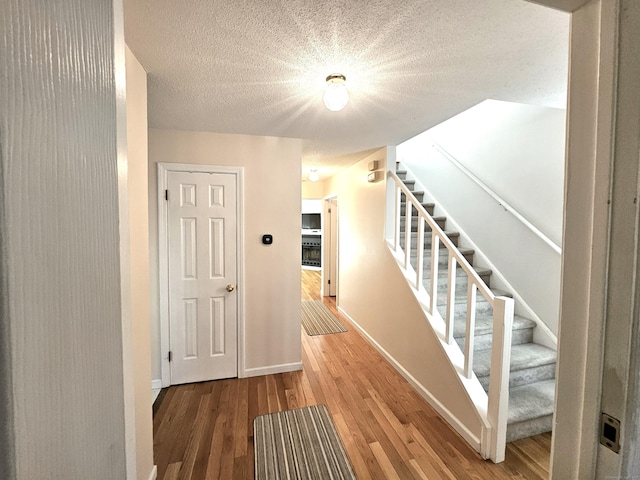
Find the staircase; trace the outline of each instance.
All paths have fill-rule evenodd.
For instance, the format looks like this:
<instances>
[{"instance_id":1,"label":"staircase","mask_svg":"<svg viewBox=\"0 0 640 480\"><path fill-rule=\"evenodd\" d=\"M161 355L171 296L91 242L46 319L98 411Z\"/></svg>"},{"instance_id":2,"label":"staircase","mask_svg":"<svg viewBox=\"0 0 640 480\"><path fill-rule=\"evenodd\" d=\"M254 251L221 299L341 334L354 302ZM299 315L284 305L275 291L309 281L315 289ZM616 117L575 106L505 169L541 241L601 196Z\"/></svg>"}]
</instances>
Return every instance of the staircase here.
<instances>
[{"instance_id":1,"label":"staircase","mask_svg":"<svg viewBox=\"0 0 640 480\"><path fill-rule=\"evenodd\" d=\"M551 431L552 425L555 385L556 351L533 342L533 330L536 326L534 321L514 314L512 334L509 385L509 402L507 426L507 442ZM474 333L474 355L473 370L484 389L488 392L493 322L491 307L480 294L476 304L476 321ZM455 312L453 334L455 340L464 352L467 306L467 275L458 265L456 280ZM397 175L457 247L460 233L446 230L446 217L434 216L434 203L424 203L424 192L414 191L415 181L407 179L407 171L397 170ZM446 316L448 250L440 247L438 275L438 310L442 317ZM485 283L490 287L491 270L473 265L474 253L472 249L458 248ZM432 235L424 234L424 272L430 271ZM400 232L400 244L405 245L405 197L402 193ZM411 251L416 252L418 218L412 216ZM425 273L423 282L426 292L430 292L430 280ZM512 297L510 293L491 288L496 295ZM410 259L412 267L416 267L415 252ZM426 225L426 232L431 229Z\"/></svg>"}]
</instances>

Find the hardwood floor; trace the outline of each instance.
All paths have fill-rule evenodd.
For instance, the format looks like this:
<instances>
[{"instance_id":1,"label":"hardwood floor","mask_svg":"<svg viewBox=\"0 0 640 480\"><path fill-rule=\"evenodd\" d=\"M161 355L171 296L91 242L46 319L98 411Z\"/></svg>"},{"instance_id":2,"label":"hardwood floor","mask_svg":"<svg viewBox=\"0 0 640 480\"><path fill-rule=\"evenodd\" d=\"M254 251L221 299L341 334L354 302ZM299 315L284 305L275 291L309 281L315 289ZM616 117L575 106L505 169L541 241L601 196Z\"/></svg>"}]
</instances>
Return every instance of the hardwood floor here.
<instances>
[{"instance_id":1,"label":"hardwood floor","mask_svg":"<svg viewBox=\"0 0 640 480\"><path fill-rule=\"evenodd\" d=\"M337 312L334 299L323 299L325 303L350 331L345 333L310 337L301 331L304 371L250 378L215 381L171 387L162 393L154 411L154 452L159 480L188 479L254 479L253 419L258 415L316 404L326 404L359 479L448 479L522 479L531 480L548 478L548 471L551 434L546 434L509 444L505 462L497 465L481 459L412 388L361 336L352 325ZM319 299L320 272L303 270L303 299Z\"/></svg>"}]
</instances>

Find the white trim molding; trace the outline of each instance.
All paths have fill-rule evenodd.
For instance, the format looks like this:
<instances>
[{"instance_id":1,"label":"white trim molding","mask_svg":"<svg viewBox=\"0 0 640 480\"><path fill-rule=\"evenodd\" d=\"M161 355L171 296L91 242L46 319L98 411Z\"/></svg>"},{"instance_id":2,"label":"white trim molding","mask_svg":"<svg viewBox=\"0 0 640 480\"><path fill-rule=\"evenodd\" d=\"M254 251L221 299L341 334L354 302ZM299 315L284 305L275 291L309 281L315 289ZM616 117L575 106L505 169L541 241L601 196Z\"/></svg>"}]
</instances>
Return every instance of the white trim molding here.
<instances>
[{"instance_id":1,"label":"white trim molding","mask_svg":"<svg viewBox=\"0 0 640 480\"><path fill-rule=\"evenodd\" d=\"M150 471L149 480L156 480L157 478L157 465L154 465L151 472Z\"/></svg>"},{"instance_id":2,"label":"white trim molding","mask_svg":"<svg viewBox=\"0 0 640 480\"><path fill-rule=\"evenodd\" d=\"M283 373L302 370L303 366L302 362L293 362L295 363L284 364L253 368L245 369L243 373L242 377L251 377Z\"/></svg>"},{"instance_id":3,"label":"white trim molding","mask_svg":"<svg viewBox=\"0 0 640 480\"><path fill-rule=\"evenodd\" d=\"M235 175L237 188L236 195L237 207L236 214L238 228L236 241L237 263L237 320L238 324L237 335L238 354L237 363L237 377L246 377L245 370L245 336L244 249L244 168L233 166L203 165L172 163L157 163L158 185L157 197L158 205L158 262L160 337L161 373L161 387L167 387L171 385L170 371L168 357L170 345L169 318L169 303L168 230L167 220L168 216L168 209L164 191L168 188L168 172L213 173L231 174Z\"/></svg>"}]
</instances>

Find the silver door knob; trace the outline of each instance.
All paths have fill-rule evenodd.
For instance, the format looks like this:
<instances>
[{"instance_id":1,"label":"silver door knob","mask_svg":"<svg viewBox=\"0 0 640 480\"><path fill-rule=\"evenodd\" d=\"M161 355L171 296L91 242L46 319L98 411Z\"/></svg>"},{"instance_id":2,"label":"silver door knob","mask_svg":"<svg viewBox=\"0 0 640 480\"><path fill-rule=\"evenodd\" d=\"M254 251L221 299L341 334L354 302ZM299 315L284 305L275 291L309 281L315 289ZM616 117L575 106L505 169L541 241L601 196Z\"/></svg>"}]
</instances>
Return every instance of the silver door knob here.
<instances>
[{"instance_id":1,"label":"silver door knob","mask_svg":"<svg viewBox=\"0 0 640 480\"><path fill-rule=\"evenodd\" d=\"M235 290L235 286L231 284L229 284L226 286L226 290L229 292L231 292Z\"/></svg>"}]
</instances>

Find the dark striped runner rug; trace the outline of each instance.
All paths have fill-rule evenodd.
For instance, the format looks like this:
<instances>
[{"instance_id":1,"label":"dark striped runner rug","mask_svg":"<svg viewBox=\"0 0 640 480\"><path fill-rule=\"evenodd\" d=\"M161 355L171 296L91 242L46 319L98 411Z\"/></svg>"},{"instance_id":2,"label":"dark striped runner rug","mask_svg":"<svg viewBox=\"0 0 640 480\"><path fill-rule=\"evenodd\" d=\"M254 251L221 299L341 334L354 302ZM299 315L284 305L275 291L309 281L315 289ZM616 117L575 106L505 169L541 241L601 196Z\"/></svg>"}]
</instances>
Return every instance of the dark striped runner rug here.
<instances>
[{"instance_id":1,"label":"dark striped runner rug","mask_svg":"<svg viewBox=\"0 0 640 480\"><path fill-rule=\"evenodd\" d=\"M315 300L310 301L302 301L302 324L307 334L311 336L346 332L347 330L325 305L321 301Z\"/></svg>"},{"instance_id":2,"label":"dark striped runner rug","mask_svg":"<svg viewBox=\"0 0 640 480\"><path fill-rule=\"evenodd\" d=\"M356 480L355 475L326 406L322 405L315 405L298 409L258 416L254 421L255 480Z\"/></svg>"}]
</instances>

